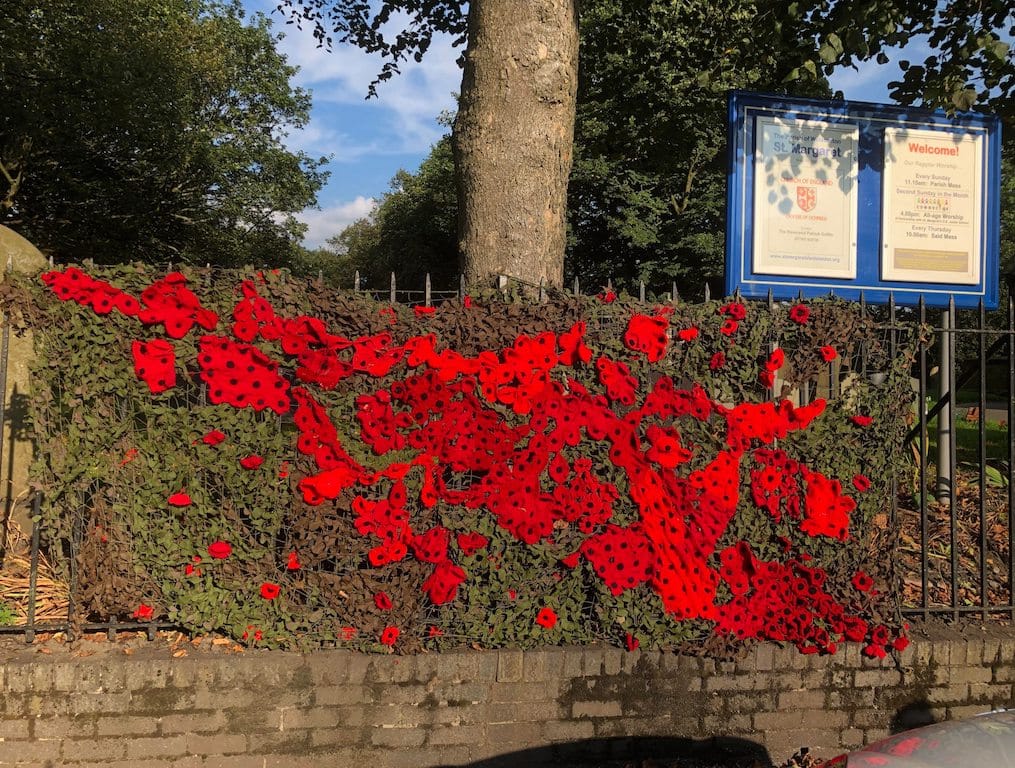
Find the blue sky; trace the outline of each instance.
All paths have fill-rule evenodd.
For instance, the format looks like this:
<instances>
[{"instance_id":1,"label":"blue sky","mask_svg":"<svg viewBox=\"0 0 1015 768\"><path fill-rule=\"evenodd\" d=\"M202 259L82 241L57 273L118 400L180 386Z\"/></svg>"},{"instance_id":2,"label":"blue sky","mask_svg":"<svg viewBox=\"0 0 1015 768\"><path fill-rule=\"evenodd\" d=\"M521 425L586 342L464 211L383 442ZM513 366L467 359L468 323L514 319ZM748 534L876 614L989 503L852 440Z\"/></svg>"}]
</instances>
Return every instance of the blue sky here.
<instances>
[{"instance_id":1,"label":"blue sky","mask_svg":"<svg viewBox=\"0 0 1015 768\"><path fill-rule=\"evenodd\" d=\"M276 0L242 0L248 12L262 11L273 23L275 31L286 35L279 47L300 70L294 83L313 92L313 108L309 125L303 131L292 131L286 139L287 146L318 156L330 156L330 180L319 196L320 210L307 210L299 217L309 226L304 244L314 248L355 220L368 214L377 198L389 189L389 181L399 169L415 170L445 130L436 120L441 111L452 109L462 75L456 63L459 50L451 47L449 38L436 39L421 63L405 63L402 74L378 86L379 98L365 100L368 86L380 69L382 60L351 46L336 46L331 52L319 47L307 26L302 31L284 23L285 18L275 11ZM865 64L859 71L843 70L832 77L832 88L841 90L847 99L887 103L887 83L900 75L896 62L902 55L894 51L890 65ZM927 53L919 51L910 58L922 60Z\"/></svg>"}]
</instances>

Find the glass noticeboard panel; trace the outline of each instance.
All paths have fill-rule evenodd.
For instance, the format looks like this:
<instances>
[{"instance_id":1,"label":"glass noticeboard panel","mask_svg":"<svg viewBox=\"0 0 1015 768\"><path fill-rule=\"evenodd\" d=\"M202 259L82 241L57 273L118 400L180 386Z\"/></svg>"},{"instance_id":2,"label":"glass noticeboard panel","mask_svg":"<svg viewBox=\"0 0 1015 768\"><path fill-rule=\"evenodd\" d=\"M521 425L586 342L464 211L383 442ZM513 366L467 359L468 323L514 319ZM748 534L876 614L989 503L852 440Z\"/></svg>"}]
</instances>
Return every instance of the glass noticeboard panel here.
<instances>
[{"instance_id":1,"label":"glass noticeboard panel","mask_svg":"<svg viewBox=\"0 0 1015 768\"><path fill-rule=\"evenodd\" d=\"M856 278L857 220L858 127L853 124L757 117L754 188L754 230L753 269L755 273L851 279Z\"/></svg>"},{"instance_id":2,"label":"glass noticeboard panel","mask_svg":"<svg viewBox=\"0 0 1015 768\"><path fill-rule=\"evenodd\" d=\"M881 277L885 280L935 283L942 282L975 285L980 281L980 221L983 156L983 135L904 128L885 128L884 152Z\"/></svg>"}]
</instances>

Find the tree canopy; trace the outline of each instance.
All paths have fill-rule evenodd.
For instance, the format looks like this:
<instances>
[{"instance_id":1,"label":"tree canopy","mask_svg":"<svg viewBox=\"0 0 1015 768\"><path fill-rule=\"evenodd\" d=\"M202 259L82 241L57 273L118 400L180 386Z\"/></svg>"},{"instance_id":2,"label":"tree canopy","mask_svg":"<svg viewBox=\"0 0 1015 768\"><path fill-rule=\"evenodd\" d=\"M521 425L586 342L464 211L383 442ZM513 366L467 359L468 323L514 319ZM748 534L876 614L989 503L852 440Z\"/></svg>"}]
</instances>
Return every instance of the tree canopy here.
<instances>
[{"instance_id":1,"label":"tree canopy","mask_svg":"<svg viewBox=\"0 0 1015 768\"><path fill-rule=\"evenodd\" d=\"M705 279L722 276L725 204L725 117L727 89L740 88L822 97L832 96L825 77L839 67L887 61L885 49L924 34L933 52L923 65L905 64L891 95L901 103L928 108L979 108L1011 117L1014 64L1002 37L1012 20L1003 2L983 2L967 18L959 14L964 4L898 0L865 0L859 4L833 0L763 3L752 0L637 0L585 0L581 5L581 52L574 165L568 190L568 274L593 287L612 279L644 280L658 286L676 280L683 290L699 291ZM376 260L379 273L439 271L449 255L390 246L411 240L411 231L393 231L420 218L440 200L450 203L451 169L434 162L438 147L418 174L400 173L374 218L359 222L331 243L369 274L368 262ZM435 219L427 230L427 242L447 243L452 231L447 216ZM426 3L384 2L389 14L400 9L424 14ZM398 51L377 47L396 63L408 49L409 41ZM338 14L344 4L322 0L314 5ZM388 207L398 208L400 216L385 215ZM428 41L434 27L419 30ZM444 5L445 14L462 7ZM458 18L448 28L459 31Z\"/></svg>"},{"instance_id":2,"label":"tree canopy","mask_svg":"<svg viewBox=\"0 0 1015 768\"><path fill-rule=\"evenodd\" d=\"M2 172L0 220L59 257L110 262L132 259L284 264L297 252L304 229L293 215L313 203L324 180L323 160L287 150L281 142L288 128L302 126L309 118L310 94L289 84L295 70L278 50L267 20L260 14L246 23L238 3L221 4L210 0L9 0L0 19L0 161Z\"/></svg>"}]
</instances>

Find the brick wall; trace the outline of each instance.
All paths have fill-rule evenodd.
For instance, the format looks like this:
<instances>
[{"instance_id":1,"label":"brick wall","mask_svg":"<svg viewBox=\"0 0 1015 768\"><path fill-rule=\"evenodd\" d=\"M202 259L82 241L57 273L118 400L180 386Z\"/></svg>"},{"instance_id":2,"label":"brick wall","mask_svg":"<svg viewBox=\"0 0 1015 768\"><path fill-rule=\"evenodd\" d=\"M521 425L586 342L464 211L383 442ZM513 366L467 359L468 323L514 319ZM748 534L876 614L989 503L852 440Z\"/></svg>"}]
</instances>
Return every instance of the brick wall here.
<instances>
[{"instance_id":1,"label":"brick wall","mask_svg":"<svg viewBox=\"0 0 1015 768\"><path fill-rule=\"evenodd\" d=\"M323 766L385 768L536 766L585 757L627 759L678 755L692 749L759 750L777 763L805 744L827 755L883 737L892 729L976 713L1000 705L1015 706L1015 636L985 634L917 639L902 656L901 665L861 659L855 646L831 658L799 655L796 651L763 644L735 663L660 654L589 648L435 654L412 657L359 655L339 650L302 655L269 652L193 653L181 659L158 647L86 658L26 651L4 654L0 719L0 765L148 766L202 768Z\"/></svg>"}]
</instances>

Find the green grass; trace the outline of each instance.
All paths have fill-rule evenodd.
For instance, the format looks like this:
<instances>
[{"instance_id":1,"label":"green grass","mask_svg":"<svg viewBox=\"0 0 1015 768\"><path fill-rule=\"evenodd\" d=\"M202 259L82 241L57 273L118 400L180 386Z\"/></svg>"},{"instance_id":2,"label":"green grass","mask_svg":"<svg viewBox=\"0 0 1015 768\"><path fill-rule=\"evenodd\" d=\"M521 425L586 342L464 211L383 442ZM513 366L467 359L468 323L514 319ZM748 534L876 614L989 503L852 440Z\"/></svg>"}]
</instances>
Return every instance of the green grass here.
<instances>
[{"instance_id":1,"label":"green grass","mask_svg":"<svg viewBox=\"0 0 1015 768\"><path fill-rule=\"evenodd\" d=\"M955 434L957 449L956 462L978 465L980 461L979 450L979 423L964 420L965 410L961 409L956 413L955 426ZM999 422L989 421L985 423L986 457L989 464L1008 460L1008 442L1009 438L1007 426L1002 426ZM935 464L937 457L937 417L928 422L928 461ZM919 435L913 442L919 447Z\"/></svg>"}]
</instances>

